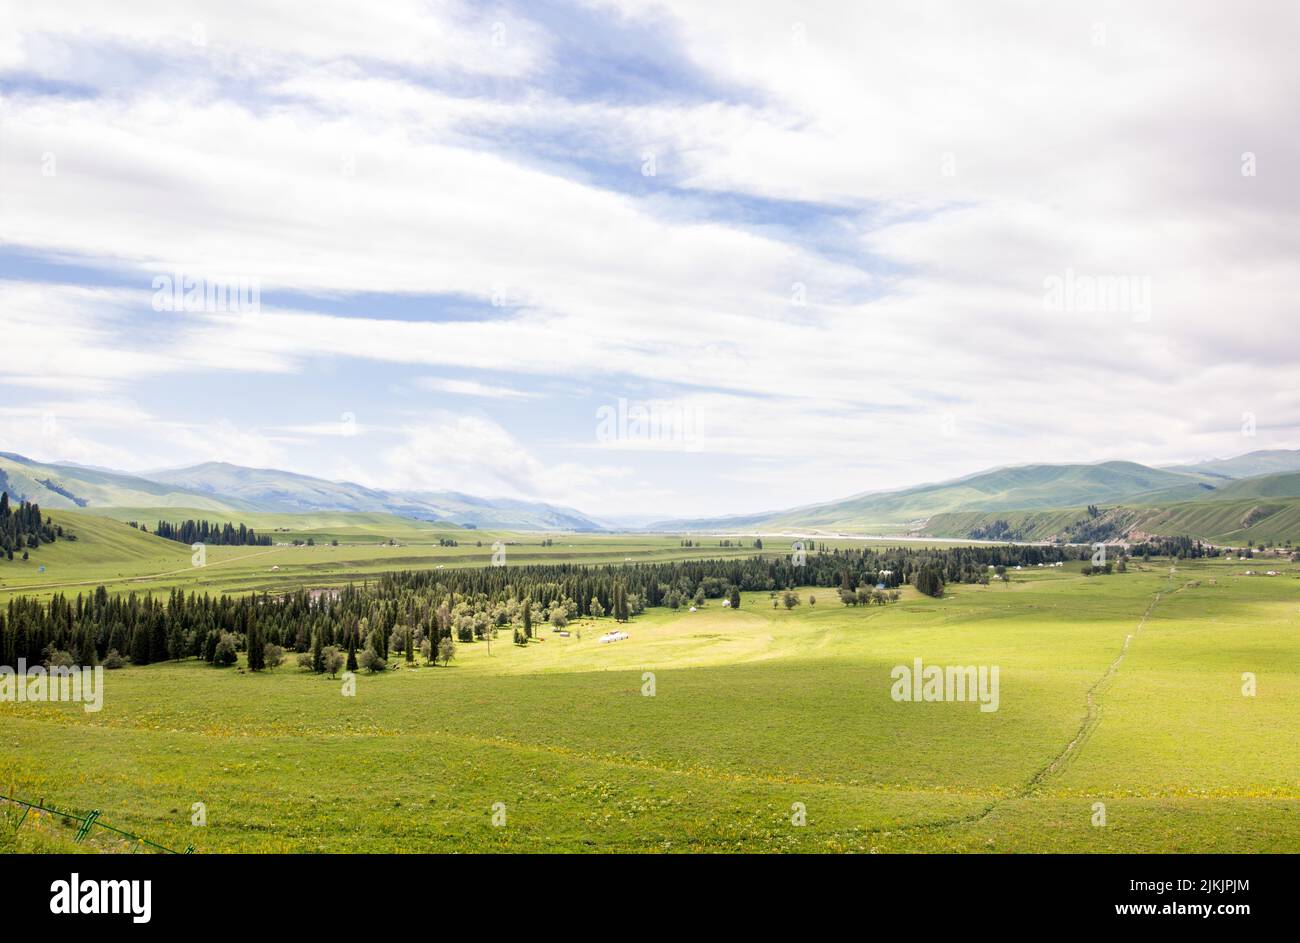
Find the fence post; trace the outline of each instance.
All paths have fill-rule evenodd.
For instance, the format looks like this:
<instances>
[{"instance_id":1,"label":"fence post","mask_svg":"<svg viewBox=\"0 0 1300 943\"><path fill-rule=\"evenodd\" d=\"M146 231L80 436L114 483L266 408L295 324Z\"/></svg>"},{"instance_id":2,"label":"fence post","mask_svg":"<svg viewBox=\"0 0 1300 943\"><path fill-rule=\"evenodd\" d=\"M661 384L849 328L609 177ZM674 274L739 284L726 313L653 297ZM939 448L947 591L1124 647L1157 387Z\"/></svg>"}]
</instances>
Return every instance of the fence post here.
<instances>
[{"instance_id":1,"label":"fence post","mask_svg":"<svg viewBox=\"0 0 1300 943\"><path fill-rule=\"evenodd\" d=\"M93 825L100 814L99 810L92 810L89 814L83 821L75 837L74 842L79 843L83 840Z\"/></svg>"}]
</instances>

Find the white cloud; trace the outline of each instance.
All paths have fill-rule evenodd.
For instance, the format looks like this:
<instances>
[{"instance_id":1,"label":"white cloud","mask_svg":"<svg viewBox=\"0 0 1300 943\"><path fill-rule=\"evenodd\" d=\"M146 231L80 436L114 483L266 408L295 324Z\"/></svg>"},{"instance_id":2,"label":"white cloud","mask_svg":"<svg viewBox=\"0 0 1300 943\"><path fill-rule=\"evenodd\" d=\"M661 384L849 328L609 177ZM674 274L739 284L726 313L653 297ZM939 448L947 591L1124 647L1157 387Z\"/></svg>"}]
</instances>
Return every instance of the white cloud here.
<instances>
[{"instance_id":1,"label":"white cloud","mask_svg":"<svg viewBox=\"0 0 1300 943\"><path fill-rule=\"evenodd\" d=\"M416 380L415 384L418 388L432 392L441 392L455 395L495 399L525 399L534 398L540 394L510 387L483 383L476 381L427 377Z\"/></svg>"},{"instance_id":2,"label":"white cloud","mask_svg":"<svg viewBox=\"0 0 1300 943\"><path fill-rule=\"evenodd\" d=\"M672 17L695 65L747 100L618 104L549 92L550 37L519 19L508 20L505 47L482 46L494 14L401 4L359 24L331 4L309 22L250 6L247 34L223 18L188 70L174 65L118 95L88 101L16 91L4 110L4 244L135 271L145 293L149 273L177 268L260 277L264 292L443 294L487 303L500 287L526 303L479 320L425 322L386 317L382 301L364 319L266 306L258 316L193 315L136 329L137 292L0 283L0 330L31 339L32 357L8 363L0 382L16 389L110 395L145 377L205 369L292 375L323 359L457 370L469 376L415 381L423 390L509 404L535 395L540 377L578 377L605 390L656 385L703 417L702 440L680 449L718 457L707 479L688 485L740 510L931 478L1017 461L1192 458L1296 441L1300 425L1290 307L1300 288L1300 189L1287 169L1300 159L1300 132L1290 115L1300 76L1288 47L1293 11L1254 16L1207 3L1074 10L1015 4L972 11L966 3L785 6L780 4L611 3L628 18ZM582 501L584 487L616 496L606 477L538 458L541 436L471 417L415 428L389 455L394 480ZM110 18L91 4L74 31L66 14L27 4L0 50L0 65L102 86L105 65L72 49L173 55L200 8L180 5ZM1129 314L1046 310L1044 279L1067 274L1147 278L1153 294L1149 321ZM753 224L710 203L713 196L756 201L797 200L836 208L832 235L805 236L792 207L786 228ZM585 461L603 447L646 480L654 458L680 444L576 441ZM439 70L530 79L510 94L427 79ZM248 448L274 455L277 434L327 435L313 418L279 427ZM471 471L446 469L430 434L448 437ZM659 152L660 183L639 178L644 146ZM1262 438L1241 442L1241 412L1258 414ZM1241 176L1245 151L1258 155L1259 176ZM808 305L792 305L793 283L806 286ZM57 176L41 175L44 154L57 158Z\"/></svg>"},{"instance_id":3,"label":"white cloud","mask_svg":"<svg viewBox=\"0 0 1300 943\"><path fill-rule=\"evenodd\" d=\"M398 490L449 490L484 496L497 496L543 501L603 510L610 496L610 483L627 478L630 473L626 468L581 462L544 463L501 426L482 417L450 417L404 428L405 441L384 453L383 485Z\"/></svg>"}]
</instances>

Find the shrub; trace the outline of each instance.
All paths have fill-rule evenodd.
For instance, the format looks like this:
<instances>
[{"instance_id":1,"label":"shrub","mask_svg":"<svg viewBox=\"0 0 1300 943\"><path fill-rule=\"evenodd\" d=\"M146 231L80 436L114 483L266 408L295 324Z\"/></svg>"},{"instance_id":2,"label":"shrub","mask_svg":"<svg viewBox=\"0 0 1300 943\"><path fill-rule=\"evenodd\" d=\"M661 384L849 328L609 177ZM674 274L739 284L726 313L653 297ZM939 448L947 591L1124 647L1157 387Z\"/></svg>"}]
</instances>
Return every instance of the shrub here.
<instances>
[{"instance_id":1,"label":"shrub","mask_svg":"<svg viewBox=\"0 0 1300 943\"><path fill-rule=\"evenodd\" d=\"M48 649L47 654L46 665L50 668L70 668L74 666L75 662L71 653L58 649Z\"/></svg>"},{"instance_id":2,"label":"shrub","mask_svg":"<svg viewBox=\"0 0 1300 943\"><path fill-rule=\"evenodd\" d=\"M323 662L325 671L332 677L336 675L339 669L343 667L345 659L343 654L338 646L331 645L324 648L322 652Z\"/></svg>"},{"instance_id":3,"label":"shrub","mask_svg":"<svg viewBox=\"0 0 1300 943\"><path fill-rule=\"evenodd\" d=\"M238 659L235 640L234 636L227 632L222 632L215 648L213 660L213 665L219 667L234 665Z\"/></svg>"},{"instance_id":4,"label":"shrub","mask_svg":"<svg viewBox=\"0 0 1300 943\"><path fill-rule=\"evenodd\" d=\"M264 647L263 663L265 668L272 669L279 667L284 662L284 651L282 647L278 645L267 643Z\"/></svg>"},{"instance_id":5,"label":"shrub","mask_svg":"<svg viewBox=\"0 0 1300 943\"><path fill-rule=\"evenodd\" d=\"M383 671L387 666L385 659L381 658L374 650L368 647L358 654L358 660L360 667L372 673Z\"/></svg>"},{"instance_id":6,"label":"shrub","mask_svg":"<svg viewBox=\"0 0 1300 943\"><path fill-rule=\"evenodd\" d=\"M103 660L102 665L105 669L115 670L124 667L125 662L121 654L115 649L110 649Z\"/></svg>"}]
</instances>

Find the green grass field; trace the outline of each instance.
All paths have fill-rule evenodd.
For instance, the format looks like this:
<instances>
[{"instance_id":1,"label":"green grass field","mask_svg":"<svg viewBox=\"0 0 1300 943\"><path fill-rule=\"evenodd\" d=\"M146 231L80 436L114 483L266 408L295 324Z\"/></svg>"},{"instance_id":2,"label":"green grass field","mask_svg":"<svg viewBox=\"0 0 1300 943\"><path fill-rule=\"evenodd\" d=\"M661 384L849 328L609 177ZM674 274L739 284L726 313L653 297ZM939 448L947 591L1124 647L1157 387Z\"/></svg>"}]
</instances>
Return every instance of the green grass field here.
<instances>
[{"instance_id":1,"label":"green grass field","mask_svg":"<svg viewBox=\"0 0 1300 943\"><path fill-rule=\"evenodd\" d=\"M739 612L712 602L699 612L652 610L631 622L628 641L598 644L611 619L578 623L568 640L548 632L524 649L499 641L461 645L452 665L358 676L355 698L341 695L342 683L287 667L257 675L174 662L107 673L104 710L90 715L76 705L0 704L0 791L77 811L100 809L104 820L170 846L222 851L926 851L1239 852L1300 851L1300 566L1280 562L1281 577L1245 577L1246 564L1209 561L1085 579L1076 569L1025 571L1012 586L951 586L942 601L907 592L896 606L845 609L827 589L792 612L774 610L766 594L746 594ZM927 664L1000 666L1000 710L985 714L973 703L898 703L890 698L890 669L920 656ZM59 831L25 828L0 838L0 850L63 850ZM1257 675L1257 696L1242 696L1242 673ZM206 804L207 826L190 825L195 802ZM644 672L654 672L655 696L642 695ZM1106 826L1093 825L1095 802L1105 804ZM806 826L792 824L795 803L806 807Z\"/></svg>"}]
</instances>

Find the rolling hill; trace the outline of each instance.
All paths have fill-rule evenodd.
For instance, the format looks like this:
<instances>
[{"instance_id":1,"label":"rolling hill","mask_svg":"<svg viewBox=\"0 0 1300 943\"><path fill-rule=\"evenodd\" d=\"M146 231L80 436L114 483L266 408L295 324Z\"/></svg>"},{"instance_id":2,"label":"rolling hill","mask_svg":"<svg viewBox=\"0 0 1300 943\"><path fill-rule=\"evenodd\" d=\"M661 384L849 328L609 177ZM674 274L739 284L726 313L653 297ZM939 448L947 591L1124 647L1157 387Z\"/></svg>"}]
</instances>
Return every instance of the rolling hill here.
<instances>
[{"instance_id":1,"label":"rolling hill","mask_svg":"<svg viewBox=\"0 0 1300 943\"><path fill-rule=\"evenodd\" d=\"M705 530L744 527L892 533L917 529L936 514L1076 507L1089 504L1148 503L1195 499L1213 493L1217 483L1207 475L1152 468L1135 463L1118 461L1086 465L1031 465L997 469L954 480L891 492L862 494L839 501L758 515L704 520L662 522L651 529Z\"/></svg>"},{"instance_id":2,"label":"rolling hill","mask_svg":"<svg viewBox=\"0 0 1300 943\"><path fill-rule=\"evenodd\" d=\"M1300 472L1300 450L1258 450L1228 459L1213 459L1190 465L1170 466L1166 470L1201 474L1234 479L1291 472Z\"/></svg>"},{"instance_id":3,"label":"rolling hill","mask_svg":"<svg viewBox=\"0 0 1300 943\"><path fill-rule=\"evenodd\" d=\"M1300 543L1300 497L1269 500L1205 500L1146 507L1121 505L1101 509L1095 518L1084 508L991 512L958 512L935 514L913 533L918 536L976 538L1021 541L1061 541L1077 543L1100 541L1140 541L1148 536L1186 536L1221 545L1239 545L1248 542L1276 545L1286 542Z\"/></svg>"},{"instance_id":4,"label":"rolling hill","mask_svg":"<svg viewBox=\"0 0 1300 943\"><path fill-rule=\"evenodd\" d=\"M1300 472L1291 472L1236 480L1223 485L1208 497L1213 500L1233 500L1259 498L1287 498L1300 497Z\"/></svg>"},{"instance_id":5,"label":"rolling hill","mask_svg":"<svg viewBox=\"0 0 1300 943\"><path fill-rule=\"evenodd\" d=\"M240 506L222 497L136 476L83 466L40 463L17 454L0 452L0 490L7 491L13 498L35 502L45 509L73 509L97 506L131 505L157 507L183 506L221 512L241 510Z\"/></svg>"}]
</instances>

